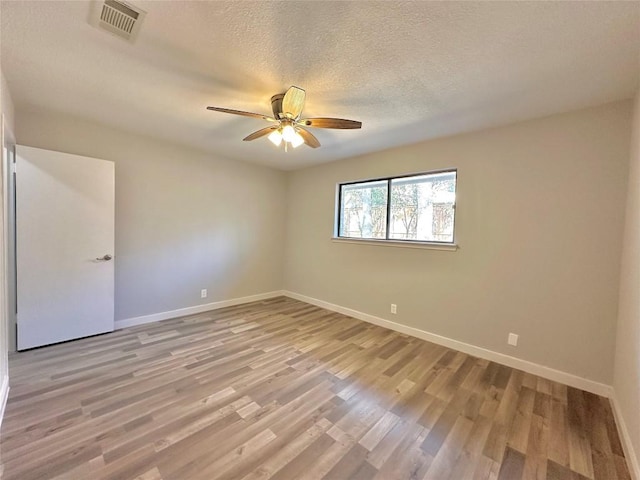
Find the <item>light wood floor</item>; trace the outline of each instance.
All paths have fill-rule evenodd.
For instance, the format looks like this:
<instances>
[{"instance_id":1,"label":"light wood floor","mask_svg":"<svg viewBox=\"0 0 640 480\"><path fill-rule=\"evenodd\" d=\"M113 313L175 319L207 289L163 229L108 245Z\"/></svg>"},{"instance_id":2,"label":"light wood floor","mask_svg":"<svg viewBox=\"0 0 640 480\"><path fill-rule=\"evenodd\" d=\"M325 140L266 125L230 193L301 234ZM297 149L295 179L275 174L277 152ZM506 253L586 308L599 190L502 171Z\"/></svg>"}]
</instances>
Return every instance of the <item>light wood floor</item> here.
<instances>
[{"instance_id":1,"label":"light wood floor","mask_svg":"<svg viewBox=\"0 0 640 480\"><path fill-rule=\"evenodd\" d=\"M203 479L453 479L586 479L625 480L630 478L607 399L286 298L279 298L128 329L105 335L11 355L11 391L1 432L0 454L5 480L56 479L97 480L101 479L178 480Z\"/></svg>"}]
</instances>

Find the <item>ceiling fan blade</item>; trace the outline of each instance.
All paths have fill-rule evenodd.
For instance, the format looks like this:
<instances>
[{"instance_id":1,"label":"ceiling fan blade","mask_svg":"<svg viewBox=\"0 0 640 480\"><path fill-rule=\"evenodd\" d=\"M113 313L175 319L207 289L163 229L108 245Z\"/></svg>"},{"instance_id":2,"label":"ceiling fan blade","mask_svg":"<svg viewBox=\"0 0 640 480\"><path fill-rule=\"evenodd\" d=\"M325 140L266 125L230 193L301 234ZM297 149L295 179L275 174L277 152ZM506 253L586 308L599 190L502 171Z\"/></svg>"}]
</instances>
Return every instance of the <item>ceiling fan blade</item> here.
<instances>
[{"instance_id":1,"label":"ceiling fan blade","mask_svg":"<svg viewBox=\"0 0 640 480\"><path fill-rule=\"evenodd\" d=\"M285 115L290 114L291 118L298 119L303 109L306 95L304 90L294 86L292 86L286 92L282 101L282 111Z\"/></svg>"},{"instance_id":2,"label":"ceiling fan blade","mask_svg":"<svg viewBox=\"0 0 640 480\"><path fill-rule=\"evenodd\" d=\"M255 132L254 132L243 139L243 141L251 141L269 134L278 128L277 126L271 126L259 130Z\"/></svg>"},{"instance_id":3,"label":"ceiling fan blade","mask_svg":"<svg viewBox=\"0 0 640 480\"><path fill-rule=\"evenodd\" d=\"M299 127L295 130L300 134L304 141L307 145L313 148L317 148L320 147L320 143L316 137L312 134L303 128Z\"/></svg>"},{"instance_id":4,"label":"ceiling fan blade","mask_svg":"<svg viewBox=\"0 0 640 480\"><path fill-rule=\"evenodd\" d=\"M218 107L207 106L208 111L209 110L238 115L262 119L270 121L276 121L275 119L266 115L236 110Z\"/></svg>"},{"instance_id":5,"label":"ceiling fan blade","mask_svg":"<svg viewBox=\"0 0 640 480\"><path fill-rule=\"evenodd\" d=\"M340 129L358 129L362 127L362 122L350 120L334 118L312 118L300 120L298 123L309 127L323 128Z\"/></svg>"}]
</instances>

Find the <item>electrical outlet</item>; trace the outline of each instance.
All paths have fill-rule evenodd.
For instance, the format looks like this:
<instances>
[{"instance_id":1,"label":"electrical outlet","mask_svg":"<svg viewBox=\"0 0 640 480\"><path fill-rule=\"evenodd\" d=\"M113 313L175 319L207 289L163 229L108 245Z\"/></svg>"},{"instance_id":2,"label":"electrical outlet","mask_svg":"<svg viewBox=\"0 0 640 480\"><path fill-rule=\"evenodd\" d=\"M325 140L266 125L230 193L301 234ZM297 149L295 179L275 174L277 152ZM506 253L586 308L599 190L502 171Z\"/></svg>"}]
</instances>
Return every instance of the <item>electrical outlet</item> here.
<instances>
[{"instance_id":1,"label":"electrical outlet","mask_svg":"<svg viewBox=\"0 0 640 480\"><path fill-rule=\"evenodd\" d=\"M206 298L207 296L207 289L202 289L201 292L201 298Z\"/></svg>"},{"instance_id":2,"label":"electrical outlet","mask_svg":"<svg viewBox=\"0 0 640 480\"><path fill-rule=\"evenodd\" d=\"M395 304L391 304L391 308L390 310L392 314L397 314L397 305Z\"/></svg>"},{"instance_id":3,"label":"electrical outlet","mask_svg":"<svg viewBox=\"0 0 640 480\"><path fill-rule=\"evenodd\" d=\"M512 346L517 346L519 336L518 335L513 333L509 333L508 338L508 344Z\"/></svg>"}]
</instances>

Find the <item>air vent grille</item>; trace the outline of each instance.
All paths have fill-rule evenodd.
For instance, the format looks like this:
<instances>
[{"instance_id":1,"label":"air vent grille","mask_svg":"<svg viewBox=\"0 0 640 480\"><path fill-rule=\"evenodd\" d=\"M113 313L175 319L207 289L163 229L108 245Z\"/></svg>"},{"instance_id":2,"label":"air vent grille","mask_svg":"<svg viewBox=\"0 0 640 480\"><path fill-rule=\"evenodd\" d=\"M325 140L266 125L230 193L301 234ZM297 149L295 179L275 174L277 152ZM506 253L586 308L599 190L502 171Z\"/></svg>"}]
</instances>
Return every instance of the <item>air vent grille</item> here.
<instances>
[{"instance_id":1,"label":"air vent grille","mask_svg":"<svg viewBox=\"0 0 640 480\"><path fill-rule=\"evenodd\" d=\"M139 14L126 6L112 0L106 0L103 6L100 19L104 22L124 32L130 36Z\"/></svg>"},{"instance_id":2,"label":"air vent grille","mask_svg":"<svg viewBox=\"0 0 640 480\"><path fill-rule=\"evenodd\" d=\"M129 4L116 0L105 0L96 5L95 12L97 14L93 23L98 26L124 38L133 41L139 30L141 21L144 18L145 12Z\"/></svg>"}]
</instances>

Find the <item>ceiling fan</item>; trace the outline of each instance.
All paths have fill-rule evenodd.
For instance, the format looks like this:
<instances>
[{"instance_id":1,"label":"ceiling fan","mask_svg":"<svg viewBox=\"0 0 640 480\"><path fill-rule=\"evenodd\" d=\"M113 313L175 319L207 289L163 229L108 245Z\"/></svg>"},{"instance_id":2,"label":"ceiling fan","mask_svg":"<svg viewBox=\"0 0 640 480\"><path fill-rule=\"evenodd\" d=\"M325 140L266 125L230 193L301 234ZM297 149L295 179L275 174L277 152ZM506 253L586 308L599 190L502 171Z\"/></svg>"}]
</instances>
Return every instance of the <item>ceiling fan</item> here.
<instances>
[{"instance_id":1,"label":"ceiling fan","mask_svg":"<svg viewBox=\"0 0 640 480\"><path fill-rule=\"evenodd\" d=\"M257 118L269 121L273 124L261 129L245 137L243 141L251 141L266 135L274 145L279 146L284 143L285 152L290 144L294 149L304 143L313 148L319 147L320 143L316 137L303 127L342 129L361 129L362 123L358 121L334 118L316 118L300 119L305 100L305 90L292 85L285 93L277 94L270 99L274 117L260 114L210 106L206 108L210 110Z\"/></svg>"}]
</instances>

